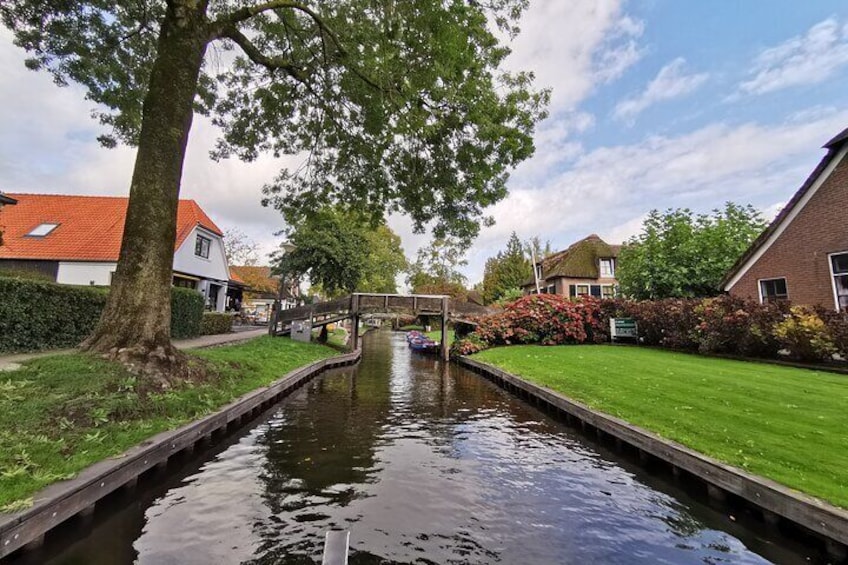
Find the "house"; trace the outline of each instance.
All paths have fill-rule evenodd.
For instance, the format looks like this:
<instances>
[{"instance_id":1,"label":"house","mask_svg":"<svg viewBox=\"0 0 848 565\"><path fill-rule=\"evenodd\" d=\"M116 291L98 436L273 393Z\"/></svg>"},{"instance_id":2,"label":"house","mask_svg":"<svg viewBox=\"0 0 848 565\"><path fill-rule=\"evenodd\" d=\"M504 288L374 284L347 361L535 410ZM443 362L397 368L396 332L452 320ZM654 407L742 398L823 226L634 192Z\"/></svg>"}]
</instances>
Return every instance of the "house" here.
<instances>
[{"instance_id":1,"label":"house","mask_svg":"<svg viewBox=\"0 0 848 565\"><path fill-rule=\"evenodd\" d=\"M128 201L127 197L42 194L6 194L18 203L0 210L0 224L4 226L4 240L0 250L0 270L30 271L61 284L108 286L116 269L122 239ZM208 310L224 311L228 301L228 290L232 291L221 231L194 200L179 200L173 268L173 285L195 289L203 294Z\"/></svg>"},{"instance_id":2,"label":"house","mask_svg":"<svg viewBox=\"0 0 848 565\"><path fill-rule=\"evenodd\" d=\"M245 311L256 315L258 320L266 320L272 309L273 304L279 296L280 277L272 274L270 266L231 266L230 273L232 278L243 281L245 288L243 306ZM283 290L281 309L287 309L297 306L300 296L298 287L295 283L286 286Z\"/></svg>"},{"instance_id":3,"label":"house","mask_svg":"<svg viewBox=\"0 0 848 565\"><path fill-rule=\"evenodd\" d=\"M606 243L597 234L592 234L565 249L536 262L534 266L539 283L539 292L544 293L565 295L570 297L585 296L592 296L600 298L612 298L616 293L617 282L615 278L616 259L621 246ZM537 293L535 276L527 280L521 287L526 295Z\"/></svg>"},{"instance_id":4,"label":"house","mask_svg":"<svg viewBox=\"0 0 848 565\"><path fill-rule=\"evenodd\" d=\"M758 298L761 302L784 299L803 305L819 305L838 310L848 309L848 182L848 128L825 144L827 152L816 168L773 221L736 262L722 281L722 289L733 295Z\"/></svg>"}]
</instances>

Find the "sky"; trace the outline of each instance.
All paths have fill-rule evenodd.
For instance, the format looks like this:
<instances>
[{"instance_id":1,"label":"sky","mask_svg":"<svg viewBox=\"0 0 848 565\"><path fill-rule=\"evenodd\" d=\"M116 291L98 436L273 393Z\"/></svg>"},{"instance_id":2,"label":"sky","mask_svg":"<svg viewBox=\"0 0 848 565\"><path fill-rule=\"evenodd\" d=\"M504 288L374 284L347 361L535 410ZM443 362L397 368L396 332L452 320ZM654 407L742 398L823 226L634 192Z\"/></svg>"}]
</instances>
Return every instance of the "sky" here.
<instances>
[{"instance_id":1,"label":"sky","mask_svg":"<svg viewBox=\"0 0 848 565\"><path fill-rule=\"evenodd\" d=\"M534 70L538 86L552 88L550 116L536 128L536 153L511 173L508 198L488 210L496 224L483 230L468 254L466 273L471 284L482 279L484 261L504 247L513 230L523 239L539 236L558 250L594 232L612 243L620 243L638 232L643 218L651 210L684 207L705 213L730 201L754 205L770 218L778 212L824 155L822 144L848 126L848 4L842 0L726 0L718 3L689 0L532 0L506 65L513 70ZM90 116L94 108L80 87L57 88L48 75L26 70L24 52L12 44L10 33L0 29L0 65L5 70L0 89L0 189L6 192L127 195L134 157L133 148L102 149L95 139L103 131ZM217 163L207 158L218 132L208 121L198 116L192 129L180 197L196 199L222 229L237 228L259 243L264 254L273 250L281 240L273 234L286 227L279 213L261 206L261 189L289 159L266 156L248 165L233 159ZM430 236L413 234L408 219L395 215L389 219L411 259Z\"/></svg>"}]
</instances>

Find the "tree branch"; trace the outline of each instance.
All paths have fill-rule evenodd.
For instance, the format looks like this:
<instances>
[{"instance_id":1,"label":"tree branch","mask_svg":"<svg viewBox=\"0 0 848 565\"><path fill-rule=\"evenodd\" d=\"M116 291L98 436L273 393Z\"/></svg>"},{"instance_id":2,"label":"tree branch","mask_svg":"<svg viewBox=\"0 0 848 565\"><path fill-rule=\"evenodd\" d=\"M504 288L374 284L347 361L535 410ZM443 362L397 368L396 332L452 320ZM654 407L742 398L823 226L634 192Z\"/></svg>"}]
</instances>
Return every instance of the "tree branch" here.
<instances>
[{"instance_id":1,"label":"tree branch","mask_svg":"<svg viewBox=\"0 0 848 565\"><path fill-rule=\"evenodd\" d=\"M256 64L263 66L269 70L284 70L288 75L302 83L306 83L307 74L304 68L283 57L270 57L261 52L247 37L236 28L232 26L222 30L221 36L230 39L239 46L248 58Z\"/></svg>"}]
</instances>

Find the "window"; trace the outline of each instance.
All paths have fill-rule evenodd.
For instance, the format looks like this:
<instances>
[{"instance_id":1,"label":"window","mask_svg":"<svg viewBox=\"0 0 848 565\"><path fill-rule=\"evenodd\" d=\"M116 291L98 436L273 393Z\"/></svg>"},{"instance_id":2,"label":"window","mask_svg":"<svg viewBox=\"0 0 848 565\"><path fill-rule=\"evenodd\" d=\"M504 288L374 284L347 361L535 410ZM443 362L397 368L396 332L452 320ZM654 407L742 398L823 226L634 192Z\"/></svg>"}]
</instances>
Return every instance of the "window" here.
<instances>
[{"instance_id":1,"label":"window","mask_svg":"<svg viewBox=\"0 0 848 565\"><path fill-rule=\"evenodd\" d=\"M832 273L834 278L834 287L836 303L838 309L848 311L848 252L845 253L830 255Z\"/></svg>"},{"instance_id":2,"label":"window","mask_svg":"<svg viewBox=\"0 0 848 565\"><path fill-rule=\"evenodd\" d=\"M594 297L599 298L601 297L601 286L599 285L591 285L590 288L590 295Z\"/></svg>"},{"instance_id":3,"label":"window","mask_svg":"<svg viewBox=\"0 0 848 565\"><path fill-rule=\"evenodd\" d=\"M547 289L547 293L550 294L555 294L556 292L555 285L549 285Z\"/></svg>"},{"instance_id":4,"label":"window","mask_svg":"<svg viewBox=\"0 0 848 565\"><path fill-rule=\"evenodd\" d=\"M36 227L31 230L27 235L29 237L44 237L50 234L59 224L55 223L42 223Z\"/></svg>"},{"instance_id":5,"label":"window","mask_svg":"<svg viewBox=\"0 0 848 565\"><path fill-rule=\"evenodd\" d=\"M540 263L535 266L536 272L536 278L541 279L543 278L542 273L542 264Z\"/></svg>"},{"instance_id":6,"label":"window","mask_svg":"<svg viewBox=\"0 0 848 565\"><path fill-rule=\"evenodd\" d=\"M601 285L602 298L607 299L614 298L615 294L614 285Z\"/></svg>"},{"instance_id":7,"label":"window","mask_svg":"<svg viewBox=\"0 0 848 565\"><path fill-rule=\"evenodd\" d=\"M615 276L614 271L614 260L611 258L604 259L600 259L600 276L603 277L610 277L610 278Z\"/></svg>"},{"instance_id":8,"label":"window","mask_svg":"<svg viewBox=\"0 0 848 565\"><path fill-rule=\"evenodd\" d=\"M198 235L196 241L195 251L195 255L204 258L209 258L210 249L211 243L210 239L200 235Z\"/></svg>"},{"instance_id":9,"label":"window","mask_svg":"<svg viewBox=\"0 0 848 565\"><path fill-rule=\"evenodd\" d=\"M778 300L784 300L788 298L787 286L785 278L777 278L773 279L765 279L760 281L761 303L770 302Z\"/></svg>"}]
</instances>

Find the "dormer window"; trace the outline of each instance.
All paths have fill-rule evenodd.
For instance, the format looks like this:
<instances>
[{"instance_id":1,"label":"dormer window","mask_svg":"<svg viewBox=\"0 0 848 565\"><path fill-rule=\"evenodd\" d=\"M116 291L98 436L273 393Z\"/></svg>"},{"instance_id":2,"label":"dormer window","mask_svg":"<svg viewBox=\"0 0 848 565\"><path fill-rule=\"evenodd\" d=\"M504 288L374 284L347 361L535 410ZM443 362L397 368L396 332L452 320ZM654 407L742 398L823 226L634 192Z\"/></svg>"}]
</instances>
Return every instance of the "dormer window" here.
<instances>
[{"instance_id":1,"label":"dormer window","mask_svg":"<svg viewBox=\"0 0 848 565\"><path fill-rule=\"evenodd\" d=\"M543 276L542 264L540 263L535 266L536 270L536 278L541 280Z\"/></svg>"},{"instance_id":2,"label":"dormer window","mask_svg":"<svg viewBox=\"0 0 848 565\"><path fill-rule=\"evenodd\" d=\"M48 235L60 225L56 223L42 223L34 228L28 233L25 235L28 237L44 237Z\"/></svg>"},{"instance_id":3,"label":"dormer window","mask_svg":"<svg viewBox=\"0 0 848 565\"><path fill-rule=\"evenodd\" d=\"M607 277L611 278L615 276L614 271L614 260L611 258L600 259L600 277Z\"/></svg>"},{"instance_id":4,"label":"dormer window","mask_svg":"<svg viewBox=\"0 0 848 565\"><path fill-rule=\"evenodd\" d=\"M211 243L211 239L205 237L200 235L197 235L195 250L195 255L204 258L208 259L210 251Z\"/></svg>"}]
</instances>

